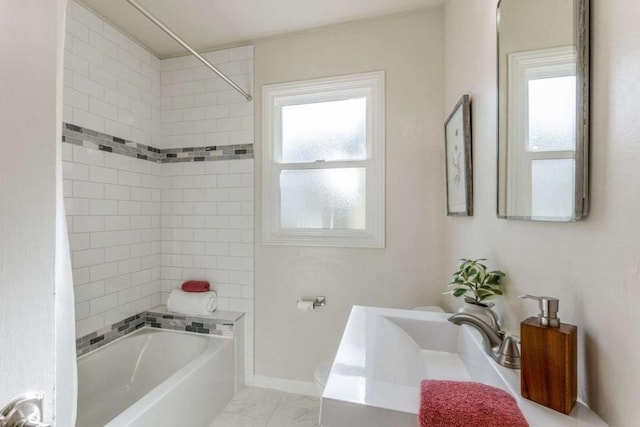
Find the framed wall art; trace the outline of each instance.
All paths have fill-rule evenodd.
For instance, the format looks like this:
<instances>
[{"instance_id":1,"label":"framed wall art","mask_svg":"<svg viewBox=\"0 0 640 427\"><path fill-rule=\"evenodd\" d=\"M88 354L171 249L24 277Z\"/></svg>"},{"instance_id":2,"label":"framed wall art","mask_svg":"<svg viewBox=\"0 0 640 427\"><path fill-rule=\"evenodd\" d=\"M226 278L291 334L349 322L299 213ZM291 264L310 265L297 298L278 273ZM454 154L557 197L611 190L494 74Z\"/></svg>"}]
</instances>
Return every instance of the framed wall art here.
<instances>
[{"instance_id":1,"label":"framed wall art","mask_svg":"<svg viewBox=\"0 0 640 427\"><path fill-rule=\"evenodd\" d=\"M464 95L457 104L445 123L446 172L447 216L473 216L472 159L471 120L471 108L469 95Z\"/></svg>"}]
</instances>

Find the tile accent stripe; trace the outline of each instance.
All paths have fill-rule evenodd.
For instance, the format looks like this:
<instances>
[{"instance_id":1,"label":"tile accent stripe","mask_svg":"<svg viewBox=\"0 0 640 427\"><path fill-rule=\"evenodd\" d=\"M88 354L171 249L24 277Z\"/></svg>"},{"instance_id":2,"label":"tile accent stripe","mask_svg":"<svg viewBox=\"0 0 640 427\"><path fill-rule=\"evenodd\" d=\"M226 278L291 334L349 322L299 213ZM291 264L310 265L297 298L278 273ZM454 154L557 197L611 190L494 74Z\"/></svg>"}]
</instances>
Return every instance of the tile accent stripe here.
<instances>
[{"instance_id":1,"label":"tile accent stripe","mask_svg":"<svg viewBox=\"0 0 640 427\"><path fill-rule=\"evenodd\" d=\"M137 315L132 316L113 324L109 327L91 333L76 340L76 355L78 357L103 346L117 339L141 328L146 325L146 317L144 312Z\"/></svg>"},{"instance_id":2,"label":"tile accent stripe","mask_svg":"<svg viewBox=\"0 0 640 427\"><path fill-rule=\"evenodd\" d=\"M253 144L241 144L218 146L208 146L161 149L127 140L68 123L63 123L62 142L82 146L86 148L110 152L126 156L150 161L156 163L169 163L225 160L248 159L254 158Z\"/></svg>"},{"instance_id":3,"label":"tile accent stripe","mask_svg":"<svg viewBox=\"0 0 640 427\"><path fill-rule=\"evenodd\" d=\"M146 321L148 325L158 328L200 333L212 335L229 336L233 336L233 330L234 322L216 319L209 319L190 316L183 316L158 312L148 311L146 314Z\"/></svg>"},{"instance_id":4,"label":"tile accent stripe","mask_svg":"<svg viewBox=\"0 0 640 427\"><path fill-rule=\"evenodd\" d=\"M115 323L100 330L76 339L76 354L78 358L115 340L146 326L165 329L231 337L234 336L235 321L220 319L203 318L194 316L186 316L155 311L145 311ZM237 313L241 319L243 314Z\"/></svg>"}]
</instances>

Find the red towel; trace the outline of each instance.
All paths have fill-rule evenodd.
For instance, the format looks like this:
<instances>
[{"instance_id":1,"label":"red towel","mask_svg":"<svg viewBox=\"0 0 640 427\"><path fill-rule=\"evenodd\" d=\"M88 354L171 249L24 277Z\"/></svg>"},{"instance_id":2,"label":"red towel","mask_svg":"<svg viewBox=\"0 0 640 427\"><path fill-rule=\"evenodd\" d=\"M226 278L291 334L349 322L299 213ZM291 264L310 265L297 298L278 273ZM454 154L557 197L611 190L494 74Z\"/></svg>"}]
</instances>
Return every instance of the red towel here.
<instances>
[{"instance_id":1,"label":"red towel","mask_svg":"<svg viewBox=\"0 0 640 427\"><path fill-rule=\"evenodd\" d=\"M210 290L210 283L207 281L203 281L191 280L183 283L182 286L182 290L186 292L206 292Z\"/></svg>"},{"instance_id":2,"label":"red towel","mask_svg":"<svg viewBox=\"0 0 640 427\"><path fill-rule=\"evenodd\" d=\"M419 413L419 427L529 427L513 396L498 388L475 382L466 382L435 380L422 380L421 385L421 399Z\"/></svg>"}]
</instances>

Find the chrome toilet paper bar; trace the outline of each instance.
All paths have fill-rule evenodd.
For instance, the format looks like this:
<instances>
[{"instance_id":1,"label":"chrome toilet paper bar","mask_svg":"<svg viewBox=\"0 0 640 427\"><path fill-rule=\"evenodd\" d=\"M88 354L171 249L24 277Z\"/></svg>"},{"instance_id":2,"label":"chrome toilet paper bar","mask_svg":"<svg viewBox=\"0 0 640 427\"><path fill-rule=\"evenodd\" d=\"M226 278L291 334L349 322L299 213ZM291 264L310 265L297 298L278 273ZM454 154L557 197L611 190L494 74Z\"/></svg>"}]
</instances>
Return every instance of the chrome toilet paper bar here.
<instances>
[{"instance_id":1,"label":"chrome toilet paper bar","mask_svg":"<svg viewBox=\"0 0 640 427\"><path fill-rule=\"evenodd\" d=\"M325 296L318 296L314 297L304 297L297 301L298 308L303 310L314 309L325 306L326 304L326 300Z\"/></svg>"}]
</instances>

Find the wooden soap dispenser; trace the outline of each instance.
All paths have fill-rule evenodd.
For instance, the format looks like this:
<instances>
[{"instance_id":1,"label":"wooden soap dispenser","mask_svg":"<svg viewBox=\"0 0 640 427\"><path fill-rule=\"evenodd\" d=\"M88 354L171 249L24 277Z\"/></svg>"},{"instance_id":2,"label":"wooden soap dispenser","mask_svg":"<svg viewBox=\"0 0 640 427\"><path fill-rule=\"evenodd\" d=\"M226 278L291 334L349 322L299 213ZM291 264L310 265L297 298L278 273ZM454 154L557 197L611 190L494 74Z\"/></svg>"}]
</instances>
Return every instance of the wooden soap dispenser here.
<instances>
[{"instance_id":1,"label":"wooden soap dispenser","mask_svg":"<svg viewBox=\"0 0 640 427\"><path fill-rule=\"evenodd\" d=\"M559 307L559 299L550 297L539 297L528 295L519 297L538 300L540 311L538 317L531 317L521 322L521 393L523 397L568 415L575 405L577 398L577 326L561 323L557 315Z\"/></svg>"}]
</instances>

